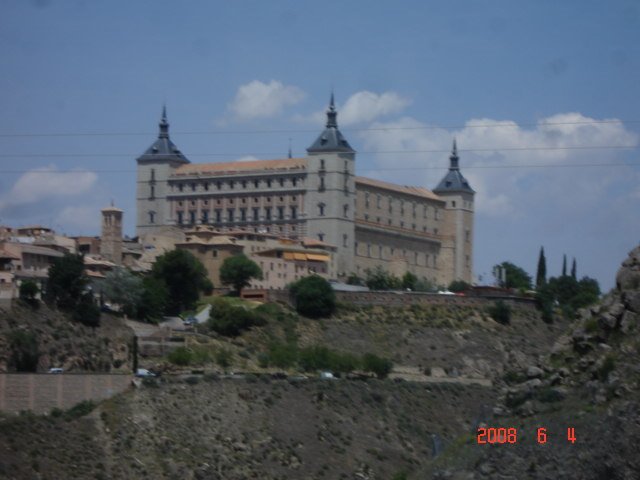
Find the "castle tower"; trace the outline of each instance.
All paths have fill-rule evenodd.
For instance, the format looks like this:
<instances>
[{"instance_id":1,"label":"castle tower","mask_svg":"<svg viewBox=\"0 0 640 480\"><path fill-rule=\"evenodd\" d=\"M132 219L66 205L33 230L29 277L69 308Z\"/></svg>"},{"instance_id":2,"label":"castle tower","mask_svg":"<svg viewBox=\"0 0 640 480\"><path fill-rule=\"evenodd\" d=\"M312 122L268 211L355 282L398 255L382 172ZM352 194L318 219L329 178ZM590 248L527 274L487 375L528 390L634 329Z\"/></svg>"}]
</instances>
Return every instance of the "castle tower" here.
<instances>
[{"instance_id":1,"label":"castle tower","mask_svg":"<svg viewBox=\"0 0 640 480\"><path fill-rule=\"evenodd\" d=\"M173 142L169 139L169 124L167 120L166 107L164 107L159 125L159 134L156 140L137 160L136 215L136 235L140 236L144 234L172 223L170 204L166 199L169 192L168 180L173 170L181 165L190 163Z\"/></svg>"},{"instance_id":2,"label":"castle tower","mask_svg":"<svg viewBox=\"0 0 640 480\"><path fill-rule=\"evenodd\" d=\"M446 201L444 238L449 240L443 246L443 264L451 264L453 267L451 280L462 280L471 284L473 277L473 250L474 198L475 192L471 187L460 171L456 140L454 139L448 172L433 191L435 193Z\"/></svg>"},{"instance_id":3,"label":"castle tower","mask_svg":"<svg viewBox=\"0 0 640 480\"><path fill-rule=\"evenodd\" d=\"M334 269L339 277L345 277L354 271L355 213L355 150L351 147L338 128L333 92L327 112L327 120L325 129L307 150L308 154L307 170L308 174L307 193L305 197L305 210L307 221L307 235L333 245L337 247Z\"/></svg>"},{"instance_id":4,"label":"castle tower","mask_svg":"<svg viewBox=\"0 0 640 480\"><path fill-rule=\"evenodd\" d=\"M102 216L101 241L100 248L100 253L103 257L117 265L121 265L122 261L122 227L123 211L112 205L101 210Z\"/></svg>"}]
</instances>

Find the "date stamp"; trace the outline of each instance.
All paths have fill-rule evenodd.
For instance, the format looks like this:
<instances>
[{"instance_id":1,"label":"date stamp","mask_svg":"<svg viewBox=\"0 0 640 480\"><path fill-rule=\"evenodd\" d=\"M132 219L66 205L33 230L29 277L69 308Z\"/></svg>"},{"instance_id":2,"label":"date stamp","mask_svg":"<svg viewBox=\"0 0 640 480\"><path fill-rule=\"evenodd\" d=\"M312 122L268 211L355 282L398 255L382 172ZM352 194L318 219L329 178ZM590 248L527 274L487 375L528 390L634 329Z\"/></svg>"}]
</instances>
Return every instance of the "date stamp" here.
<instances>
[{"instance_id":1,"label":"date stamp","mask_svg":"<svg viewBox=\"0 0 640 480\"><path fill-rule=\"evenodd\" d=\"M516 444L519 439L518 429L514 428L508 428L480 427L477 431L477 444ZM536 440L538 444L542 445L546 444L549 438L549 435L546 427L539 427L536 431ZM575 427L567 427L566 441L573 444L577 441Z\"/></svg>"}]
</instances>

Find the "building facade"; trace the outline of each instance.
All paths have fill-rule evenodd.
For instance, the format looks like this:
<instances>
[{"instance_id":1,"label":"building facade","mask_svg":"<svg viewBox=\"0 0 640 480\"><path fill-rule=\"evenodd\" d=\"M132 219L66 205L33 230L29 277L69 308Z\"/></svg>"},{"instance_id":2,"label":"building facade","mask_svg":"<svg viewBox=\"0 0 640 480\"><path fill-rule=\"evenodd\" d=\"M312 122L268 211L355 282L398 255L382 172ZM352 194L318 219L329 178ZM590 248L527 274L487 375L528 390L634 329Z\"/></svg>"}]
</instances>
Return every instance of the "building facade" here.
<instances>
[{"instance_id":1,"label":"building facade","mask_svg":"<svg viewBox=\"0 0 640 480\"><path fill-rule=\"evenodd\" d=\"M450 159L449 171L434 191L419 187L402 186L354 175L356 154L338 127L333 95L328 109L326 127L307 150L307 157L254 161L198 164L190 162L170 140L166 109L162 113L158 139L137 160L137 235L141 238L157 234L169 226L187 230L199 225L206 225L216 232L251 232L296 240L312 239L334 247L327 270L334 273L333 278L344 279L351 274L364 275L367 269L379 267L399 276L409 272L443 286L456 279L472 282L473 210L474 192L461 174L455 143Z\"/></svg>"}]
</instances>

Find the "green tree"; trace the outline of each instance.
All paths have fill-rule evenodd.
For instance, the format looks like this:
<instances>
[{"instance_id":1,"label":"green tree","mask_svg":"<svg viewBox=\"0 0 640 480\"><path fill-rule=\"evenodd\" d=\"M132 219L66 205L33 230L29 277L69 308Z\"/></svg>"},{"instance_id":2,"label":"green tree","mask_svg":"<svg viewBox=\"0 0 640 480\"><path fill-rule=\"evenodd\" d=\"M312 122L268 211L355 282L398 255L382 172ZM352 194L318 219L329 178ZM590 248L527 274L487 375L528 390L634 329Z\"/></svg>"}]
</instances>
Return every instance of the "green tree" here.
<instances>
[{"instance_id":1,"label":"green tree","mask_svg":"<svg viewBox=\"0 0 640 480\"><path fill-rule=\"evenodd\" d=\"M493 306L489 308L489 314L495 321L504 325L510 324L511 316L511 309L509 305L500 300L498 300Z\"/></svg>"},{"instance_id":2,"label":"green tree","mask_svg":"<svg viewBox=\"0 0 640 480\"><path fill-rule=\"evenodd\" d=\"M402 288L406 290L407 289L414 291L418 280L417 276L410 272L407 272L403 275L402 280Z\"/></svg>"},{"instance_id":3,"label":"green tree","mask_svg":"<svg viewBox=\"0 0 640 480\"><path fill-rule=\"evenodd\" d=\"M576 260L574 256L572 263L571 273L571 277L575 280L577 280L577 269Z\"/></svg>"},{"instance_id":4,"label":"green tree","mask_svg":"<svg viewBox=\"0 0 640 480\"><path fill-rule=\"evenodd\" d=\"M380 265L371 270L367 269L365 282L367 287L368 287L372 290L391 290L400 287L402 283L401 280L385 271Z\"/></svg>"},{"instance_id":5,"label":"green tree","mask_svg":"<svg viewBox=\"0 0 640 480\"><path fill-rule=\"evenodd\" d=\"M567 268L566 254L563 254L562 274L562 277L566 276Z\"/></svg>"},{"instance_id":6,"label":"green tree","mask_svg":"<svg viewBox=\"0 0 640 480\"><path fill-rule=\"evenodd\" d=\"M158 257L152 268L151 275L158 280L163 281L166 286L168 293L166 312L171 315L177 315L182 311L194 308L200 293L209 290L212 286L207 276L206 270L200 261L192 254L186 250L176 249Z\"/></svg>"},{"instance_id":7,"label":"green tree","mask_svg":"<svg viewBox=\"0 0 640 480\"><path fill-rule=\"evenodd\" d=\"M19 298L25 302L31 305L36 305L37 301L36 297L40 290L38 286L35 282L30 280L22 281L19 288Z\"/></svg>"},{"instance_id":8,"label":"green tree","mask_svg":"<svg viewBox=\"0 0 640 480\"><path fill-rule=\"evenodd\" d=\"M35 333L31 331L19 330L14 330L8 333L8 340L10 353L9 362L9 366L20 372L35 372L38 365L40 353L39 351L38 340Z\"/></svg>"},{"instance_id":9,"label":"green tree","mask_svg":"<svg viewBox=\"0 0 640 480\"><path fill-rule=\"evenodd\" d=\"M140 301L137 308L137 318L148 322L155 323L162 317L166 309L169 294L165 282L149 275L142 280L142 291L140 297Z\"/></svg>"},{"instance_id":10,"label":"green tree","mask_svg":"<svg viewBox=\"0 0 640 480\"><path fill-rule=\"evenodd\" d=\"M244 305L236 305L229 303L224 297L220 297L213 300L208 326L212 330L222 335L229 336L237 336L243 331L255 326L265 325L266 321L265 316L257 309L251 309Z\"/></svg>"},{"instance_id":11,"label":"green tree","mask_svg":"<svg viewBox=\"0 0 640 480\"><path fill-rule=\"evenodd\" d=\"M454 280L449 284L448 289L449 291L457 293L459 292L463 292L467 291L471 289L471 285L466 282L462 280Z\"/></svg>"},{"instance_id":12,"label":"green tree","mask_svg":"<svg viewBox=\"0 0 640 480\"><path fill-rule=\"evenodd\" d=\"M250 278L262 279L262 272L259 266L253 261L244 255L240 254L226 258L223 263L220 269L220 279L223 284L228 285L232 285L237 295L240 295L242 288L250 285Z\"/></svg>"},{"instance_id":13,"label":"green tree","mask_svg":"<svg viewBox=\"0 0 640 480\"><path fill-rule=\"evenodd\" d=\"M83 255L67 254L62 257L55 259L53 263L49 268L46 292L46 298L49 303L54 304L61 309L70 311L76 307L89 282L88 278L84 273L84 262Z\"/></svg>"},{"instance_id":14,"label":"green tree","mask_svg":"<svg viewBox=\"0 0 640 480\"><path fill-rule=\"evenodd\" d=\"M364 280L356 274L352 273L348 276L348 277L346 281L347 284L351 285L364 286L365 284Z\"/></svg>"},{"instance_id":15,"label":"green tree","mask_svg":"<svg viewBox=\"0 0 640 480\"><path fill-rule=\"evenodd\" d=\"M505 276L506 280L504 282L500 281L500 286L507 288L523 289L527 290L531 288L531 276L523 269L510 262L506 261L500 264L495 266L494 270L501 268L505 271Z\"/></svg>"},{"instance_id":16,"label":"green tree","mask_svg":"<svg viewBox=\"0 0 640 480\"><path fill-rule=\"evenodd\" d=\"M536 275L536 289L540 289L544 285L546 284L546 260L543 247L541 247L539 257Z\"/></svg>"},{"instance_id":17,"label":"green tree","mask_svg":"<svg viewBox=\"0 0 640 480\"><path fill-rule=\"evenodd\" d=\"M105 297L110 301L120 306L122 312L131 317L138 317L138 310L142 297L144 288L142 279L123 267L117 267L107 274L102 284L102 290Z\"/></svg>"},{"instance_id":18,"label":"green tree","mask_svg":"<svg viewBox=\"0 0 640 480\"><path fill-rule=\"evenodd\" d=\"M91 292L84 292L79 298L72 312L72 318L76 321L90 327L97 327L100 323L100 307L97 305Z\"/></svg>"},{"instance_id":19,"label":"green tree","mask_svg":"<svg viewBox=\"0 0 640 480\"><path fill-rule=\"evenodd\" d=\"M362 358L362 366L363 370L373 372L379 378L384 378L392 371L393 367L393 363L389 359L383 358L371 353L366 353Z\"/></svg>"},{"instance_id":20,"label":"green tree","mask_svg":"<svg viewBox=\"0 0 640 480\"><path fill-rule=\"evenodd\" d=\"M290 292L294 299L296 310L301 314L311 318L318 318L330 316L335 311L336 305L335 293L328 281L321 277L316 275L313 275L303 278L290 285Z\"/></svg>"}]
</instances>

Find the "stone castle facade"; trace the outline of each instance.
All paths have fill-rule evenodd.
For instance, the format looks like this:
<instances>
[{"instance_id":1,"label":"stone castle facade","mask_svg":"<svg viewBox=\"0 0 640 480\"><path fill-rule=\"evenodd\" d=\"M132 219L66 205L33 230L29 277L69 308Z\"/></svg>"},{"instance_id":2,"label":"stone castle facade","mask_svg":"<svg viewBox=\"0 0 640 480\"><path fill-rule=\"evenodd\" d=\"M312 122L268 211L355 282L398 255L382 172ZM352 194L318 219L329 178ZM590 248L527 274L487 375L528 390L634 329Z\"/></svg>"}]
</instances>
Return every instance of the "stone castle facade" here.
<instances>
[{"instance_id":1,"label":"stone castle facade","mask_svg":"<svg viewBox=\"0 0 640 480\"><path fill-rule=\"evenodd\" d=\"M326 127L308 149L306 157L256 161L198 164L190 162L170 139L166 111L162 114L158 138L137 160L137 235L159 234L170 227L188 230L198 225L207 225L219 233L254 232L301 240L311 238L335 247L330 270L341 280L354 273L364 277L365 271L379 266L399 277L408 271L440 285L447 285L453 280L472 281L474 192L460 171L455 141L448 172L434 190L398 185L355 175L356 153L338 128L333 96L327 114Z\"/></svg>"}]
</instances>

